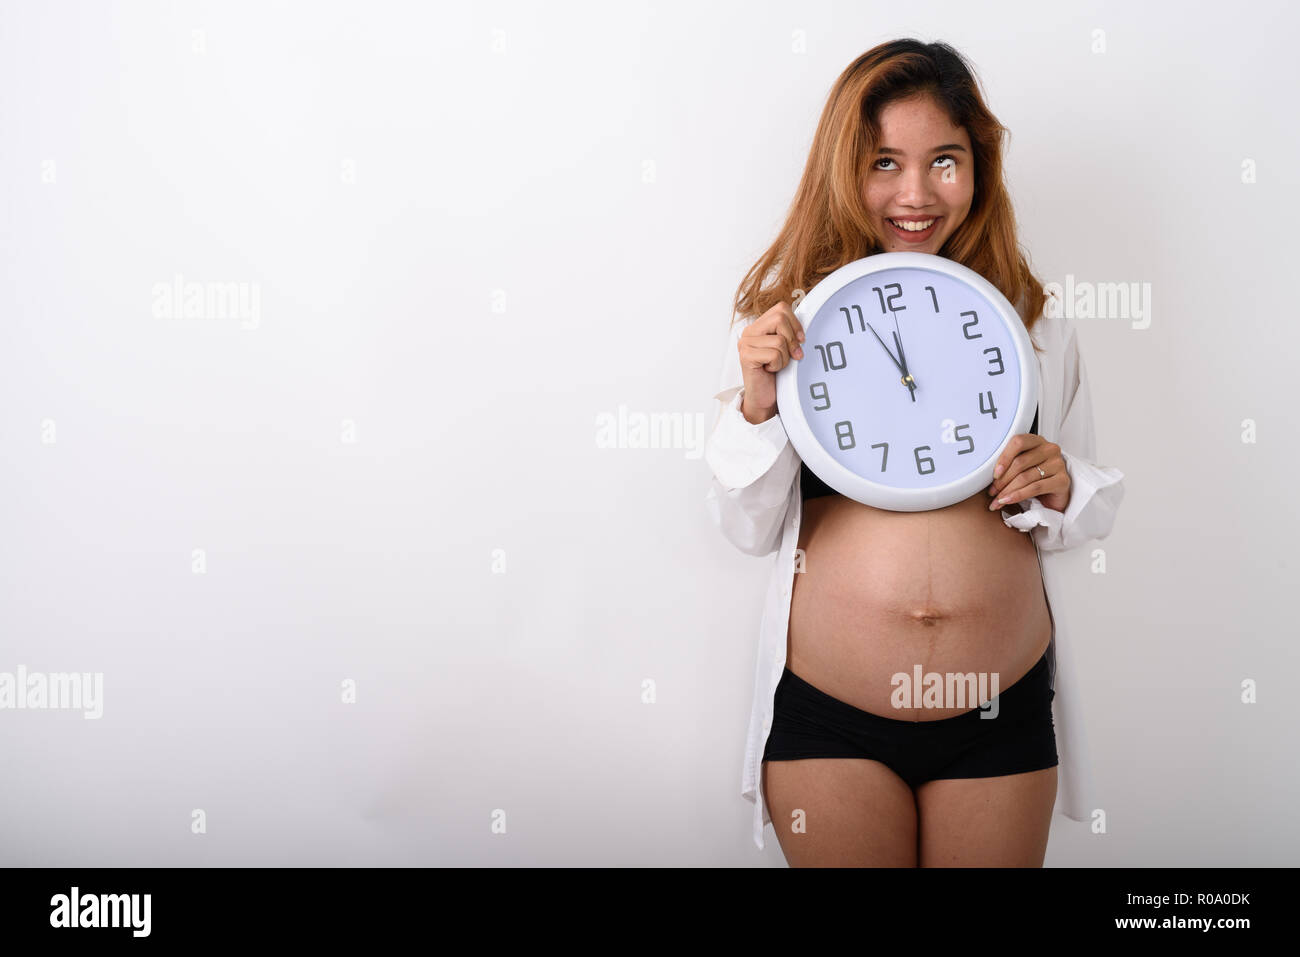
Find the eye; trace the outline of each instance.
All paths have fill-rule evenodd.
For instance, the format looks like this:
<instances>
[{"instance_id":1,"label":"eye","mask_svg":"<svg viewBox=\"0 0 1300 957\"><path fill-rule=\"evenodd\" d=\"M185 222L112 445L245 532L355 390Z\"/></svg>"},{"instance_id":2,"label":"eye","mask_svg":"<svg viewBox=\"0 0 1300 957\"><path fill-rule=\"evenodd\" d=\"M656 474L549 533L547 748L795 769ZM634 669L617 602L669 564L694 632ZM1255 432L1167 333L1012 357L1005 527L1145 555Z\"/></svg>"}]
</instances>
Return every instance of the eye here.
<instances>
[{"instance_id":1,"label":"eye","mask_svg":"<svg viewBox=\"0 0 1300 957\"><path fill-rule=\"evenodd\" d=\"M944 166L941 168L955 167L957 160L952 154L941 154L935 158L934 162L937 163L944 161ZM875 161L872 168L883 171L889 171L883 168L878 164L885 163L894 163L895 161L889 157L881 157Z\"/></svg>"}]
</instances>

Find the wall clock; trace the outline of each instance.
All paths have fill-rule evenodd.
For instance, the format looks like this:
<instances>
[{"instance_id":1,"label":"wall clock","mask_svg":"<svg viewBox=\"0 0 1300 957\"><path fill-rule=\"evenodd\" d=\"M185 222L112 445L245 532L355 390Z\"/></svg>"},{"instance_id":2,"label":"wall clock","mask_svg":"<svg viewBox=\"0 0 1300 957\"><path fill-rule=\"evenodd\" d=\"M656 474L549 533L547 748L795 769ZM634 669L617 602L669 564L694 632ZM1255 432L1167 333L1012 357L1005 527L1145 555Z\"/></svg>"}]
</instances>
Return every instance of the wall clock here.
<instances>
[{"instance_id":1,"label":"wall clock","mask_svg":"<svg viewBox=\"0 0 1300 957\"><path fill-rule=\"evenodd\" d=\"M1028 431L1039 401L1039 369L1026 328L1010 302L980 274L940 255L893 251L866 257L840 267L816 285L794 311L805 329L804 358L790 361L777 375L777 405L786 433L802 461L830 488L860 503L895 511L921 511L954 505L990 485L997 459L1013 435Z\"/></svg>"}]
</instances>

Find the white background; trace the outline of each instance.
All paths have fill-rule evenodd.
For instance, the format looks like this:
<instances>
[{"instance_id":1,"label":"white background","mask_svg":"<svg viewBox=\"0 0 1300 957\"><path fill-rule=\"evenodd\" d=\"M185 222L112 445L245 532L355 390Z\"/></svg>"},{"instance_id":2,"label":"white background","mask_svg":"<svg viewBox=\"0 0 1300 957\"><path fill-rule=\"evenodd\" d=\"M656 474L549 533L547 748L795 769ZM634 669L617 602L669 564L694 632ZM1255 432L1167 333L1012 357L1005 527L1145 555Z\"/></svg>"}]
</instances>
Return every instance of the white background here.
<instances>
[{"instance_id":1,"label":"white background","mask_svg":"<svg viewBox=\"0 0 1300 957\"><path fill-rule=\"evenodd\" d=\"M25 865L326 864L783 864L773 833L762 855L751 845L751 806L738 796L761 597L771 563L735 552L707 520L701 434L672 448L601 448L596 417L620 409L710 422L733 291L784 217L830 83L855 56L902 35L951 42L974 62L995 113L1012 131L1007 172L1031 263L1043 280L1151 283L1152 324L1076 319L1093 386L1100 461L1125 470L1127 494L1099 576L1080 548L1066 599L1107 834L1056 816L1047 865L1296 864L1296 744L1296 317L1292 298L1296 177L1294 14L1283 2L1194 11L1182 4L682 3L5 3L0 14L0 671L103 672L104 717L54 710L0 711L0 863ZM174 278L259 284L260 323L156 318L152 288ZM1242 680L1259 681L1258 704L1239 703ZM192 550L206 551L206 574L192 573Z\"/></svg>"}]
</instances>

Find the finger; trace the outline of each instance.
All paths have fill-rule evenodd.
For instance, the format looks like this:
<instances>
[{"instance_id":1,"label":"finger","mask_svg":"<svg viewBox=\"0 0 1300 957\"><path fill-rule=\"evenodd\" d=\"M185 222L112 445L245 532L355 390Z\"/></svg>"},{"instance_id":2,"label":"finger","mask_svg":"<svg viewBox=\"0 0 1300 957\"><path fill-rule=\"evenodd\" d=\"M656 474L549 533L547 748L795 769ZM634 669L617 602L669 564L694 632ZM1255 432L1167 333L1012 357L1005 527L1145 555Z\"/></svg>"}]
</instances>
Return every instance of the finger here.
<instances>
[{"instance_id":1,"label":"finger","mask_svg":"<svg viewBox=\"0 0 1300 957\"><path fill-rule=\"evenodd\" d=\"M1029 433L1013 436L995 466L992 488L996 490L1029 464L1038 464L1049 457L1044 447L1047 443L1039 436Z\"/></svg>"},{"instance_id":2,"label":"finger","mask_svg":"<svg viewBox=\"0 0 1300 957\"><path fill-rule=\"evenodd\" d=\"M772 357L764 366L767 371L775 374L785 367L789 360L788 354L784 348L770 350Z\"/></svg>"},{"instance_id":3,"label":"finger","mask_svg":"<svg viewBox=\"0 0 1300 957\"><path fill-rule=\"evenodd\" d=\"M790 353L798 357L802 357L802 350L800 344L800 333L797 329L798 321L791 313L787 314L783 313L780 318L777 331L786 338L789 346Z\"/></svg>"},{"instance_id":4,"label":"finger","mask_svg":"<svg viewBox=\"0 0 1300 957\"><path fill-rule=\"evenodd\" d=\"M785 336L777 333L749 336L742 336L738 343L738 347L742 361L749 355L752 360L751 349L766 349L779 348L789 355L789 342Z\"/></svg>"},{"instance_id":5,"label":"finger","mask_svg":"<svg viewBox=\"0 0 1300 957\"><path fill-rule=\"evenodd\" d=\"M1032 468L1015 475L1008 479L1001 487L992 493L993 498L1007 498L1018 493L1029 484L1034 481L1045 481L1046 479L1040 478L1036 469Z\"/></svg>"},{"instance_id":6,"label":"finger","mask_svg":"<svg viewBox=\"0 0 1300 957\"><path fill-rule=\"evenodd\" d=\"M754 337L753 341L742 355L742 360L754 365L760 365L769 372L776 373L790 361L788 343L784 336L774 334L765 336Z\"/></svg>"},{"instance_id":7,"label":"finger","mask_svg":"<svg viewBox=\"0 0 1300 957\"><path fill-rule=\"evenodd\" d=\"M1001 488L990 493L998 503L1008 504L1038 495L1056 492L1065 493L1069 487L1069 476L1063 460L1058 458L1049 458L1043 463L1027 467L1002 484Z\"/></svg>"},{"instance_id":8,"label":"finger","mask_svg":"<svg viewBox=\"0 0 1300 957\"><path fill-rule=\"evenodd\" d=\"M1046 473L1047 457L1035 451L1021 453L1013 458L1002 475L991 483L989 488L990 494L996 494L1007 487L1022 475L1029 477L1042 478L1038 475L1036 467L1043 467Z\"/></svg>"},{"instance_id":9,"label":"finger","mask_svg":"<svg viewBox=\"0 0 1300 957\"><path fill-rule=\"evenodd\" d=\"M1020 440L1021 436L1015 435L1011 439L998 458L993 474L993 480L990 485L990 492L996 487L997 481L1004 472L1021 448Z\"/></svg>"},{"instance_id":10,"label":"finger","mask_svg":"<svg viewBox=\"0 0 1300 957\"><path fill-rule=\"evenodd\" d=\"M757 368L770 372L775 372L782 368L785 362L779 349L758 348L747 354L746 362Z\"/></svg>"},{"instance_id":11,"label":"finger","mask_svg":"<svg viewBox=\"0 0 1300 957\"><path fill-rule=\"evenodd\" d=\"M787 340L792 353L799 349L799 344L801 340L802 328L788 303L778 303L765 314L762 332L768 334L776 334L784 336Z\"/></svg>"},{"instance_id":12,"label":"finger","mask_svg":"<svg viewBox=\"0 0 1300 957\"><path fill-rule=\"evenodd\" d=\"M763 337L758 344L768 348L773 348L779 350L784 357L784 362L789 360L791 353L789 340L783 335L774 332L773 334Z\"/></svg>"},{"instance_id":13,"label":"finger","mask_svg":"<svg viewBox=\"0 0 1300 957\"><path fill-rule=\"evenodd\" d=\"M790 303L781 303L783 313L787 318L796 339L801 342L805 341L806 337L806 332L802 324L796 315Z\"/></svg>"},{"instance_id":14,"label":"finger","mask_svg":"<svg viewBox=\"0 0 1300 957\"><path fill-rule=\"evenodd\" d=\"M998 494L994 502L990 507L1003 507L1038 496L1065 491L1067 484L1062 474L1050 474L1044 478L1038 478L1035 469L1028 473L1023 473L1019 480ZM1035 477L1029 481L1024 477L1031 474Z\"/></svg>"},{"instance_id":15,"label":"finger","mask_svg":"<svg viewBox=\"0 0 1300 957\"><path fill-rule=\"evenodd\" d=\"M989 494L995 497L1009 490L1021 487L1028 482L1046 480L1055 473L1064 470L1055 468L1050 457L1031 452L1016 457L1000 479L991 484ZM1042 474L1038 471L1042 468Z\"/></svg>"}]
</instances>

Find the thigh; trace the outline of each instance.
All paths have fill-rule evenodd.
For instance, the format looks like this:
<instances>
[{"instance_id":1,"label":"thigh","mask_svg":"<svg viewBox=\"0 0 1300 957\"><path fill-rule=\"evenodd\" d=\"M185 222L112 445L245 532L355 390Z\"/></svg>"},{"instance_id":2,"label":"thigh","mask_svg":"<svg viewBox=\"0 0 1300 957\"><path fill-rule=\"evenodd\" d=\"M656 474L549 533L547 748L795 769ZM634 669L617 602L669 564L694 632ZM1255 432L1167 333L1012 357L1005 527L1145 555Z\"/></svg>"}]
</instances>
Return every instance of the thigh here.
<instances>
[{"instance_id":1,"label":"thigh","mask_svg":"<svg viewBox=\"0 0 1300 957\"><path fill-rule=\"evenodd\" d=\"M915 792L918 815L920 867L948 866L997 867L1001 866L1042 867L1057 788L1057 766L1034 771L993 777L931 780L919 786Z\"/></svg>"},{"instance_id":2,"label":"thigh","mask_svg":"<svg viewBox=\"0 0 1300 957\"><path fill-rule=\"evenodd\" d=\"M915 867L917 863L917 817L914 797L910 787L881 761L849 758L809 758L792 760L770 760L762 762L763 791L773 826L787 863L792 867L822 866Z\"/></svg>"}]
</instances>

